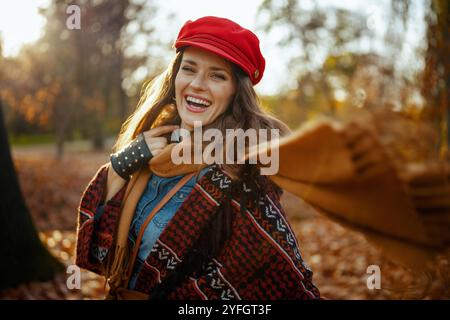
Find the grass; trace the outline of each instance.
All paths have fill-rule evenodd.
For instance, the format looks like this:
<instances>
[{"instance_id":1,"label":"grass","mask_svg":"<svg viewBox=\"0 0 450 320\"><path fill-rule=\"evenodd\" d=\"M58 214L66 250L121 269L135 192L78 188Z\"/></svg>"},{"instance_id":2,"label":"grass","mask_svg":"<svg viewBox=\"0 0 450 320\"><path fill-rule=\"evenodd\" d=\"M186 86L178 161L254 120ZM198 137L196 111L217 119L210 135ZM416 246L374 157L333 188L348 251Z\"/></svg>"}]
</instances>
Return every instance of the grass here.
<instances>
[{"instance_id":1,"label":"grass","mask_svg":"<svg viewBox=\"0 0 450 320\"><path fill-rule=\"evenodd\" d=\"M56 142L56 137L52 134L22 134L20 135L9 135L9 142L11 146L23 146L32 145L47 144L51 144Z\"/></svg>"}]
</instances>

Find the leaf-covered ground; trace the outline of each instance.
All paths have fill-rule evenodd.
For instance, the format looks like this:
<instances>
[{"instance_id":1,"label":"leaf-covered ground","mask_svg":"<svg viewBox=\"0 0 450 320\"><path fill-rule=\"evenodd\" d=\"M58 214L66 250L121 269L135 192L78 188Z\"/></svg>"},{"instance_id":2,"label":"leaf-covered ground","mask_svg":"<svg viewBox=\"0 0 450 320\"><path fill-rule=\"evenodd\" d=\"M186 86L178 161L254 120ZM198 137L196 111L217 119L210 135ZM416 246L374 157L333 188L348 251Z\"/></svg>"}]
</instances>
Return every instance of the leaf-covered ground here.
<instances>
[{"instance_id":1,"label":"leaf-covered ground","mask_svg":"<svg viewBox=\"0 0 450 320\"><path fill-rule=\"evenodd\" d=\"M330 299L406 299L410 298L443 299L450 299L449 282L449 261L443 258L436 260L428 276L414 273L391 261L385 259L377 249L368 244L362 235L344 228L314 213L312 209L294 197L287 195L283 202L290 219L291 224L300 244L304 260L310 265L314 272L314 280L324 297ZM62 161L55 160L51 152L33 148L24 150L14 150L13 156L25 199L39 231L41 239L53 254L68 266L74 263L76 211L83 190L100 165L107 161L107 153L80 152L76 153L68 152ZM68 290L66 284L68 274L60 274L52 281L41 283L29 283L0 293L0 298L9 299L103 299L106 293L104 279L90 272L82 271L81 289ZM368 290L367 281L369 275L366 268L371 265L378 265L381 270L381 289ZM428 288L424 296L420 295Z\"/></svg>"}]
</instances>

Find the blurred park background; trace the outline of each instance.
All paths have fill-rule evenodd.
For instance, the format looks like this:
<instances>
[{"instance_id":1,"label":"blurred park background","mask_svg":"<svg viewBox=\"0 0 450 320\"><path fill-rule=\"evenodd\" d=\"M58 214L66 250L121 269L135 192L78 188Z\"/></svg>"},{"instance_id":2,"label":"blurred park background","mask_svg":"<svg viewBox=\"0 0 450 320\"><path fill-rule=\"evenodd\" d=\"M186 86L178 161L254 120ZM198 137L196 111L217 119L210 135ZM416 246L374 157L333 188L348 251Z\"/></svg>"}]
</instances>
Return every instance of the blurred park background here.
<instances>
[{"instance_id":1,"label":"blurred park background","mask_svg":"<svg viewBox=\"0 0 450 320\"><path fill-rule=\"evenodd\" d=\"M12 258L32 265L7 276L1 272L0 299L101 299L104 294L104 282L93 274L83 271L81 290L67 288L65 266L73 264L77 207L83 190L100 165L108 161L110 151L121 125L136 106L142 86L165 68L173 56L172 44L183 22L206 15L228 17L258 34L267 64L265 76L256 88L264 107L294 129L309 120L324 116L342 120L363 117L375 125L381 141L398 163L448 161L450 107L450 3L446 0L388 0L344 1L262 0L240 1L87 0L79 1L50 0L0 2L0 94L2 121L9 139L1 151L2 159L6 159L8 143L25 206L18 206L18 225L26 222L28 227L16 229L26 241L41 241L45 246L26 256ZM386 259L359 234L347 230L316 214L313 209L294 196L286 194L283 202L299 241L305 259L315 272L315 281L325 298L346 299L450 298L447 260L443 258L436 262L436 268L426 275L418 276L406 268ZM366 283L368 265L380 265L382 272L382 290L368 290ZM75 3L80 9L80 29L70 29L66 23L73 13L66 10ZM2 221L11 218L2 208ZM2 180L6 175L7 167L2 167ZM10 240L6 238L2 245L7 247ZM53 256L44 256L47 249Z\"/></svg>"}]
</instances>

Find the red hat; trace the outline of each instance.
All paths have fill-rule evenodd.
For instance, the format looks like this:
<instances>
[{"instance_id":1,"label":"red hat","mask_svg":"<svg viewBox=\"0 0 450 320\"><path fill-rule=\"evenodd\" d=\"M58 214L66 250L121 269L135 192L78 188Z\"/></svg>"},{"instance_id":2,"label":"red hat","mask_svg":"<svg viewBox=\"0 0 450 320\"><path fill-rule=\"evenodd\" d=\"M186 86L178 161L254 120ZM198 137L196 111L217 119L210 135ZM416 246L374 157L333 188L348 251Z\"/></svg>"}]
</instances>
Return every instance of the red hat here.
<instances>
[{"instance_id":1,"label":"red hat","mask_svg":"<svg viewBox=\"0 0 450 320\"><path fill-rule=\"evenodd\" d=\"M193 21L189 20L183 25L173 46L178 50L183 47L192 46L207 50L229 60L242 68L245 73L249 76L254 86L260 81L263 75L265 67L265 60L260 50L259 44L259 40L255 34L249 30L242 27L238 24L228 19L211 16L206 16Z\"/></svg>"}]
</instances>

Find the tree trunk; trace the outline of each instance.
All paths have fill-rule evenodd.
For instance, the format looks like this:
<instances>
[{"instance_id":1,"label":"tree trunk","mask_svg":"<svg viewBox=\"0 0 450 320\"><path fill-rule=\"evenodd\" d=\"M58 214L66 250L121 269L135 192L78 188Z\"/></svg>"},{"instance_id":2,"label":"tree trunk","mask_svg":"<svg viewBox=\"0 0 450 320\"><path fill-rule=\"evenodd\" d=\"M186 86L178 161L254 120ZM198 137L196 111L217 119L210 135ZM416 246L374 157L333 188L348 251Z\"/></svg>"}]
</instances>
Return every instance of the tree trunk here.
<instances>
[{"instance_id":1,"label":"tree trunk","mask_svg":"<svg viewBox=\"0 0 450 320\"><path fill-rule=\"evenodd\" d=\"M0 192L0 290L17 286L17 285L33 281L46 281L52 279L56 273L62 271L63 267L61 263L49 253L40 240L35 226L24 201L13 164L8 142L6 129L4 123L2 106L0 102Z\"/></svg>"},{"instance_id":2,"label":"tree trunk","mask_svg":"<svg viewBox=\"0 0 450 320\"><path fill-rule=\"evenodd\" d=\"M121 123L122 123L127 119L128 113L127 97L125 92L123 88L122 87L122 76L121 72L117 72L116 85L116 89L118 93L119 112ZM119 70L123 70L124 68L123 53L121 53L118 58L118 66Z\"/></svg>"},{"instance_id":3,"label":"tree trunk","mask_svg":"<svg viewBox=\"0 0 450 320\"><path fill-rule=\"evenodd\" d=\"M428 46L425 55L426 63L423 82L422 93L426 99L431 119L435 121L439 129L437 147L440 157L444 159L449 156L450 144L450 108L448 107L450 99L450 62L448 58L450 51L450 5L447 0L434 0L430 2L430 11L427 20L428 24L427 37Z\"/></svg>"}]
</instances>

